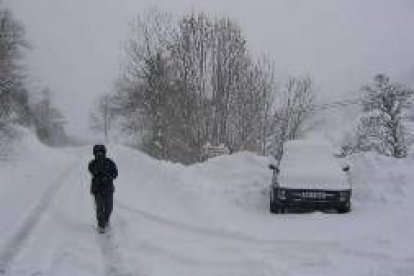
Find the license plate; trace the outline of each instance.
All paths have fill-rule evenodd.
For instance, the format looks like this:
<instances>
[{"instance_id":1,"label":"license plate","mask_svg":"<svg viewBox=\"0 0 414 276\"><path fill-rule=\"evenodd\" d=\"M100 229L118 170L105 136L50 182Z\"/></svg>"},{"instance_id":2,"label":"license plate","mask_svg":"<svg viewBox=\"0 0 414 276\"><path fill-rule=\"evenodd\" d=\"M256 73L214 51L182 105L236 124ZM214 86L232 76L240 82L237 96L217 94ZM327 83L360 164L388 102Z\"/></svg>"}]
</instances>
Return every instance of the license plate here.
<instances>
[{"instance_id":1,"label":"license plate","mask_svg":"<svg viewBox=\"0 0 414 276\"><path fill-rule=\"evenodd\" d=\"M326 193L322 192L302 192L301 196L304 198L317 199L326 199L327 196Z\"/></svg>"}]
</instances>

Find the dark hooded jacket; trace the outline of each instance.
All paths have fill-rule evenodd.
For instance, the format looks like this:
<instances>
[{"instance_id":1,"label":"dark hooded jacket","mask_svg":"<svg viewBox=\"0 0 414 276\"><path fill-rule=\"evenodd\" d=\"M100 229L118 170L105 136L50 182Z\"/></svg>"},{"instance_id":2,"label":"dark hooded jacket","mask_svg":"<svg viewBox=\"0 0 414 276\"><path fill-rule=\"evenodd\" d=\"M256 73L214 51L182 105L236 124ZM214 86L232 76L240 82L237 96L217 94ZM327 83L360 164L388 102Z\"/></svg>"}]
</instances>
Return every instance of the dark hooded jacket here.
<instances>
[{"instance_id":1,"label":"dark hooded jacket","mask_svg":"<svg viewBox=\"0 0 414 276\"><path fill-rule=\"evenodd\" d=\"M88 165L89 170L92 175L92 180L90 193L94 194L108 194L114 192L114 188L113 181L118 175L118 171L116 165L110 158L104 157L96 160L96 158L89 162L89 167Z\"/></svg>"}]
</instances>

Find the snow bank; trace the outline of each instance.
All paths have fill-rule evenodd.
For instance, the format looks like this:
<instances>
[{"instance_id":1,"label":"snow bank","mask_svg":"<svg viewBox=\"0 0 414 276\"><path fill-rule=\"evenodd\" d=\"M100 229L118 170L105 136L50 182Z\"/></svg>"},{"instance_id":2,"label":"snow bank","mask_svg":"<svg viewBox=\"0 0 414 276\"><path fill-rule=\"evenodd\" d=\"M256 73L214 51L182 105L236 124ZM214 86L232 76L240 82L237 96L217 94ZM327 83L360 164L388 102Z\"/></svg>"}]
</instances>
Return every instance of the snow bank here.
<instances>
[{"instance_id":1,"label":"snow bank","mask_svg":"<svg viewBox=\"0 0 414 276\"><path fill-rule=\"evenodd\" d=\"M127 204L136 206L139 210L150 210L164 217L171 217L182 222L189 222L203 225L207 223L220 225L227 224L228 219L232 216L232 224L238 216L243 221L246 213L263 216L268 214L268 191L271 181L271 172L268 168L271 158L259 156L253 153L243 152L209 159L205 162L187 166L156 160L144 154L122 147L117 147L114 151L116 160L119 155L120 178L116 184L127 188L120 188L122 194L118 194ZM405 201L414 191L411 181L414 177L412 170L414 158L402 159L389 158L367 153L355 155L350 159L353 190L352 201L357 209L365 204L392 203ZM217 216L225 209L229 216ZM335 168L342 172L339 165L335 163ZM319 160L316 155L315 163Z\"/></svg>"},{"instance_id":2,"label":"snow bank","mask_svg":"<svg viewBox=\"0 0 414 276\"><path fill-rule=\"evenodd\" d=\"M140 152L125 147L108 145L108 154L119 166L119 178L115 180L115 203L109 237L97 236L92 228L96 224L93 210L93 202L89 194L90 175L87 170L87 163L92 157L92 146L72 149L57 150L44 147L32 135L27 135L19 142L22 152L0 169L0 249L13 251L14 245L20 246L9 265L11 275L152 275L156 276L183 275L334 275L413 275L414 250L412 246L414 226L412 219L412 172L413 157L399 160L368 154L355 155L351 160L351 168L354 179L354 210L346 215L320 213L272 215L268 209L268 195L266 191L270 184L271 172L267 167L270 159L246 152L213 158L203 163L187 166L156 160ZM16 228L38 203L39 199L44 204L50 204L41 215L37 214L38 223L36 227L26 223L23 228L24 239L3 247L10 231ZM52 196L46 199L43 194L58 183L65 184ZM394 182L401 183L395 189Z\"/></svg>"},{"instance_id":3,"label":"snow bank","mask_svg":"<svg viewBox=\"0 0 414 276\"><path fill-rule=\"evenodd\" d=\"M52 149L42 144L30 130L22 128L15 128L15 139L12 145L11 152L12 154L5 160L0 161L0 215L1 219L0 230L1 235L0 244L13 232L36 205L40 197L49 187L54 180L61 174L63 169L73 162L73 158L56 149Z\"/></svg>"},{"instance_id":4,"label":"snow bank","mask_svg":"<svg viewBox=\"0 0 414 276\"><path fill-rule=\"evenodd\" d=\"M13 154L14 146L19 139L22 135L22 131L24 131L25 130L18 126L2 126L2 128L0 132L0 162L2 161L6 161L11 158L12 158Z\"/></svg>"},{"instance_id":5,"label":"snow bank","mask_svg":"<svg viewBox=\"0 0 414 276\"><path fill-rule=\"evenodd\" d=\"M412 199L414 195L414 156L411 155L403 159L398 159L379 155L375 153L361 153L355 154L351 157L351 171L353 187L354 192L353 197L354 201L363 204L391 204L400 203Z\"/></svg>"},{"instance_id":6,"label":"snow bank","mask_svg":"<svg viewBox=\"0 0 414 276\"><path fill-rule=\"evenodd\" d=\"M201 194L206 193L213 196L222 197L242 207L250 206L263 206L263 195L269 188L271 177L271 171L267 168L271 158L262 157L250 152L235 153L237 154L223 156L210 159L204 163L198 164L183 168L181 175L181 180L188 187L195 189Z\"/></svg>"},{"instance_id":7,"label":"snow bank","mask_svg":"<svg viewBox=\"0 0 414 276\"><path fill-rule=\"evenodd\" d=\"M159 220L200 227L210 227L214 229L239 229L240 224L245 225L244 213L248 212L253 216L268 214L268 195L267 190L270 184L271 172L268 168L268 157L259 157L255 154L246 152L213 158L206 162L188 166L155 160L142 153L132 151L126 148L119 147L114 158L118 161L120 176L116 181L117 191L115 195L121 208L152 218L157 217Z\"/></svg>"}]
</instances>

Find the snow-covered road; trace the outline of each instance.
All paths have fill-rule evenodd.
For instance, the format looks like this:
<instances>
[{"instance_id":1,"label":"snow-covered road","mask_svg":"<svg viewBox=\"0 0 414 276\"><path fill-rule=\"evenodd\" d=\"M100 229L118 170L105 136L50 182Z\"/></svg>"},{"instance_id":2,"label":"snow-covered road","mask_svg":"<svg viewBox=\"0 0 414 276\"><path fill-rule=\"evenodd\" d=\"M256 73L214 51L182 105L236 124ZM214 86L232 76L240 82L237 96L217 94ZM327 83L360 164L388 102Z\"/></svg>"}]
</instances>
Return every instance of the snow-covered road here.
<instances>
[{"instance_id":1,"label":"snow-covered road","mask_svg":"<svg viewBox=\"0 0 414 276\"><path fill-rule=\"evenodd\" d=\"M319 213L272 215L267 211L267 197L265 189L270 177L266 167L267 159L244 153L214 159L206 163L187 167L154 160L143 154L123 147L110 147L109 154L118 164L120 176L116 181L115 203L111 229L108 234L100 235L95 232L94 206L89 191L89 176L85 166L91 157L90 148L55 150L39 147L32 140L23 158L18 158L0 169L0 217L0 231L0 275L103 275L107 276L130 275L144 276L189 275L193 276L234 275L319 275L414 275L414 239L413 204L410 198L414 190L409 183L412 179L408 169L413 163L407 162L374 174L387 160L376 160L372 158L353 160L366 165L365 171L355 169L355 178L365 186L355 187L354 211L344 215ZM367 203L359 198L373 186L378 190ZM390 179L398 179L402 183L389 190Z\"/></svg>"}]
</instances>

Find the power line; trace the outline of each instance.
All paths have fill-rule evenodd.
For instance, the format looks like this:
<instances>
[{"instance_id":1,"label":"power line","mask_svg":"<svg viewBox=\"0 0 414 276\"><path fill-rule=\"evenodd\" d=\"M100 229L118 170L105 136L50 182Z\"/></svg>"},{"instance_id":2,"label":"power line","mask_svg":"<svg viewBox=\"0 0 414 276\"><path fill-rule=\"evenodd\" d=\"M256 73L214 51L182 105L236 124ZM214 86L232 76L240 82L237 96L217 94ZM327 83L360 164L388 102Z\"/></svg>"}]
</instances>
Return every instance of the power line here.
<instances>
[{"instance_id":1,"label":"power line","mask_svg":"<svg viewBox=\"0 0 414 276\"><path fill-rule=\"evenodd\" d=\"M313 109L314 110L321 110L337 108L348 106L351 105L360 104L364 103L362 102L368 99L364 97L365 98L360 98L350 99L339 101L328 103L316 105L315 106ZM405 90L395 95L400 96L414 95L414 90Z\"/></svg>"},{"instance_id":2,"label":"power line","mask_svg":"<svg viewBox=\"0 0 414 276\"><path fill-rule=\"evenodd\" d=\"M360 104L363 102L364 98L357 98L355 99L351 99L340 101L333 102L329 103L321 104L315 106L314 109L322 110L336 108L347 106L351 105Z\"/></svg>"}]
</instances>

